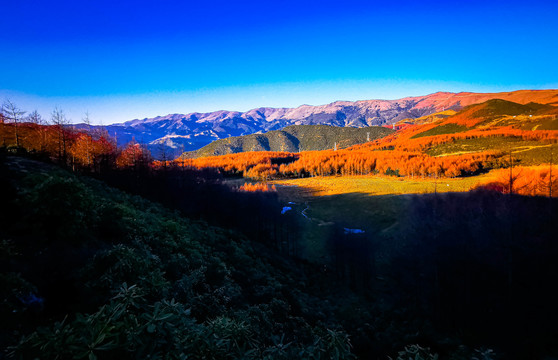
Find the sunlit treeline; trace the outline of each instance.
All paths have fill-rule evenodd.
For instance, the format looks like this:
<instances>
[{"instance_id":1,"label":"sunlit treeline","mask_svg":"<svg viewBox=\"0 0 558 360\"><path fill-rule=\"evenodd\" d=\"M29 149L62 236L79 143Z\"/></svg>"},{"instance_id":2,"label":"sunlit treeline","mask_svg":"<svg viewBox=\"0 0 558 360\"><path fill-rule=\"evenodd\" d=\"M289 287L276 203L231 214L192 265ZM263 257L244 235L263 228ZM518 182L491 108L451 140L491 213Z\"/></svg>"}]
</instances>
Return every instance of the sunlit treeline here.
<instances>
[{"instance_id":1,"label":"sunlit treeline","mask_svg":"<svg viewBox=\"0 0 558 360\"><path fill-rule=\"evenodd\" d=\"M486 152L454 156L434 157L419 152L397 151L370 151L364 150L356 151L336 150L303 152L298 154L263 152L242 153L223 156L181 160L176 161L181 165L198 168L210 167L219 169L225 173L240 174L248 178L263 179L320 176L382 174L415 177L437 176L442 177L455 177L477 173L481 169L504 165L500 156L493 152Z\"/></svg>"},{"instance_id":2,"label":"sunlit treeline","mask_svg":"<svg viewBox=\"0 0 558 360\"><path fill-rule=\"evenodd\" d=\"M275 185L270 185L262 183L247 183L247 182L240 186L238 190L240 191L247 192L274 192L277 190L276 189Z\"/></svg>"},{"instance_id":3,"label":"sunlit treeline","mask_svg":"<svg viewBox=\"0 0 558 360\"><path fill-rule=\"evenodd\" d=\"M543 165L527 167L517 167L509 169L500 169L495 171L495 176L496 180L488 180L478 187L499 191L505 193L512 193L521 195L540 196L547 196L558 197L558 170L550 165Z\"/></svg>"},{"instance_id":4,"label":"sunlit treeline","mask_svg":"<svg viewBox=\"0 0 558 360\"><path fill-rule=\"evenodd\" d=\"M264 152L255 152L214 157L181 160L183 164L197 168L209 167L220 169L226 173L234 173L258 179L293 177L372 174L385 174L415 177L435 176L454 177L475 174L481 170L508 166L506 159L494 152L485 152L437 157L428 156L425 151L435 146L463 140L487 138L512 138L549 143L558 142L558 131L548 130L540 130L534 131L518 129L511 126L487 128L475 128L461 132L420 137L420 134L435 128L441 124L437 123L409 127L387 137L339 151L315 151L296 154Z\"/></svg>"},{"instance_id":5,"label":"sunlit treeline","mask_svg":"<svg viewBox=\"0 0 558 360\"><path fill-rule=\"evenodd\" d=\"M247 172L255 168L264 170L261 165L277 165L290 162L298 159L299 154L284 152L277 152L260 151L256 152L248 152L218 156L195 158L196 159L184 158L178 158L172 162L178 166L191 167L199 169L206 168L216 168L231 174L241 174L246 175ZM162 166L162 162L157 161L155 166Z\"/></svg>"},{"instance_id":6,"label":"sunlit treeline","mask_svg":"<svg viewBox=\"0 0 558 360\"><path fill-rule=\"evenodd\" d=\"M394 151L326 151L303 154L299 160L288 164L279 166L278 173L282 176L290 177L305 176L357 175L376 174L394 175L416 177L434 176L449 177L454 177L473 174L488 166L495 166L499 156L492 152L485 152L456 156L434 157L418 152Z\"/></svg>"},{"instance_id":7,"label":"sunlit treeline","mask_svg":"<svg viewBox=\"0 0 558 360\"><path fill-rule=\"evenodd\" d=\"M411 126L381 139L337 151L330 150L302 152L297 154L265 152L254 152L204 158L180 160L180 164L197 168L216 168L228 174L241 174L246 177L257 179L288 178L296 177L350 175L382 174L413 177L454 177L470 175L489 169L509 166L507 158L500 153L488 151L464 154L434 157L424 153L435 146L464 140L492 138L497 142L501 139L506 138L553 143L558 142L558 131L548 130L524 130L509 126L485 128L474 128L449 134L422 136L420 135L430 130L437 131L438 123Z\"/></svg>"}]
</instances>

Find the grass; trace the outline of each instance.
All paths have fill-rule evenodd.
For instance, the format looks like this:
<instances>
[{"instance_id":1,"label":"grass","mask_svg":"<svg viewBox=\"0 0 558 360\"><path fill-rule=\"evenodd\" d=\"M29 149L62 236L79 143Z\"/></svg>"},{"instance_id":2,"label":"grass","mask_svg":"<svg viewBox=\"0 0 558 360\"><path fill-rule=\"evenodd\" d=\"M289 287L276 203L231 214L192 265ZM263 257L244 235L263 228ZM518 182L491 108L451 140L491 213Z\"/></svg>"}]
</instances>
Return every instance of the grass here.
<instances>
[{"instance_id":1,"label":"grass","mask_svg":"<svg viewBox=\"0 0 558 360\"><path fill-rule=\"evenodd\" d=\"M450 154L461 152L470 152L492 150L501 150L505 151L519 147L526 146L534 146L541 145L541 142L537 141L528 141L513 137L480 137L482 138L464 139L460 139L435 146L425 152L429 155L436 156Z\"/></svg>"},{"instance_id":2,"label":"grass","mask_svg":"<svg viewBox=\"0 0 558 360\"><path fill-rule=\"evenodd\" d=\"M484 174L478 176L472 177L445 179L439 179L437 180L429 178L423 179L417 178L413 179L382 176L368 176L370 175L356 176L318 177L274 181L273 183L280 186L296 186L303 189L297 193L292 190L283 190L281 191L291 192L291 196L318 196L348 194L387 195L420 194L438 192L458 192L467 191L482 181L491 176L490 174Z\"/></svg>"},{"instance_id":3,"label":"grass","mask_svg":"<svg viewBox=\"0 0 558 360\"><path fill-rule=\"evenodd\" d=\"M409 195L438 192L466 192L479 183L488 181L494 176L489 173L473 177L449 179L410 179L382 176L365 176L319 177L273 181L283 202L295 202L291 205L296 213L304 212L308 217L303 220L303 229L301 241L306 257L314 263L326 262L328 254L327 243L323 240L334 236L334 225L350 228L364 229L370 240L388 244L394 239L393 230L400 221L405 221L407 207L411 199Z\"/></svg>"},{"instance_id":4,"label":"grass","mask_svg":"<svg viewBox=\"0 0 558 360\"><path fill-rule=\"evenodd\" d=\"M451 116L456 114L456 111L452 110L444 110L446 111L439 112L414 119L403 119L396 123L398 125L406 123L421 124L431 123L438 120L443 119L445 119Z\"/></svg>"},{"instance_id":5,"label":"grass","mask_svg":"<svg viewBox=\"0 0 558 360\"><path fill-rule=\"evenodd\" d=\"M549 119L548 117L538 117L531 121L526 121L524 125L520 129L527 130L558 130L558 118Z\"/></svg>"},{"instance_id":6,"label":"grass","mask_svg":"<svg viewBox=\"0 0 558 360\"><path fill-rule=\"evenodd\" d=\"M324 195L316 196L316 192L309 188L289 185L276 185L280 197L285 203L292 202L288 206L292 207L294 212L298 214L304 211L305 217L300 216L301 232L300 242L303 254L309 261L319 264L325 264L330 262L331 251L328 247L328 240L336 236L335 227L343 227L364 230L371 241L377 241L390 237L390 231L405 212L410 196L386 195L370 196L360 193L341 193L333 195Z\"/></svg>"},{"instance_id":7,"label":"grass","mask_svg":"<svg viewBox=\"0 0 558 360\"><path fill-rule=\"evenodd\" d=\"M441 144L430 149L425 153L432 156L441 156L454 155L478 152L488 149L508 153L511 149L513 157L522 165L527 166L538 165L548 163L550 156L550 144L545 144L539 141L526 141L521 139L510 137L491 137L487 138L482 138L458 140L452 143Z\"/></svg>"},{"instance_id":8,"label":"grass","mask_svg":"<svg viewBox=\"0 0 558 360\"><path fill-rule=\"evenodd\" d=\"M412 136L411 139L429 136L434 136L438 135L451 134L471 130L466 126L460 125L452 123L448 123L450 124L441 125L426 131L417 134Z\"/></svg>"},{"instance_id":9,"label":"grass","mask_svg":"<svg viewBox=\"0 0 558 360\"><path fill-rule=\"evenodd\" d=\"M517 148L512 152L512 156L516 159L519 160L519 164L523 166L543 165L548 163L550 159L550 152L551 144L543 145L536 145L528 146Z\"/></svg>"}]
</instances>

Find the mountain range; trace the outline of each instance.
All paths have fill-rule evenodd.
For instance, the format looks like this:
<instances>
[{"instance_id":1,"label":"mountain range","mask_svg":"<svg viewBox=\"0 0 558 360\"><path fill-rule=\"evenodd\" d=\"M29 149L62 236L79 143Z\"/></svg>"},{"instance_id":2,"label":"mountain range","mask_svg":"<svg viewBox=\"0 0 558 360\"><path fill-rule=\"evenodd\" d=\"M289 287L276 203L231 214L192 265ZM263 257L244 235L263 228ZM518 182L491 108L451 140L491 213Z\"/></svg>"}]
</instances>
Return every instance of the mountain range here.
<instances>
[{"instance_id":1,"label":"mountain range","mask_svg":"<svg viewBox=\"0 0 558 360\"><path fill-rule=\"evenodd\" d=\"M133 140L146 144L156 158L177 156L184 152L197 150L216 140L232 137L279 130L291 125L329 125L343 127L364 127L394 124L404 119L415 119L446 110L458 110L465 106L493 99L501 99L523 104L534 102L545 104L558 104L558 90L519 90L521 91L494 93L440 92L429 95L390 100L337 101L329 104L316 106L304 105L294 108L274 108L262 107L243 112L224 110L206 113L172 114L151 118L137 119L121 123L104 126L110 136L114 136L119 147ZM78 124L75 128L84 128L85 124Z\"/></svg>"}]
</instances>

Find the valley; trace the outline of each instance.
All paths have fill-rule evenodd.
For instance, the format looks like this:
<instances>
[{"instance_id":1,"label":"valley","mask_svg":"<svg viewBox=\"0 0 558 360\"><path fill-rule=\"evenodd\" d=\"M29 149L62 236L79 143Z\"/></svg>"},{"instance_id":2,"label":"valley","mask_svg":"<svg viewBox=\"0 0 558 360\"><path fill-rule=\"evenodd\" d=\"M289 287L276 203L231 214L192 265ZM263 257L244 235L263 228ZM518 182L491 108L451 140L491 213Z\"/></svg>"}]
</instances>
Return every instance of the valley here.
<instances>
[{"instance_id":1,"label":"valley","mask_svg":"<svg viewBox=\"0 0 558 360\"><path fill-rule=\"evenodd\" d=\"M558 25L558 1L290 1L62 1L2 1L0 78L0 360L558 360Z\"/></svg>"},{"instance_id":2,"label":"valley","mask_svg":"<svg viewBox=\"0 0 558 360\"><path fill-rule=\"evenodd\" d=\"M303 194L310 194L313 196L334 195L351 193L360 194L363 196L386 195L421 194L451 192L462 192L471 190L477 186L492 180L497 180L495 174L490 172L482 175L459 178L448 178L438 179L428 178L422 179L418 177L414 179L408 179L385 176L365 175L312 177L308 178L281 180L274 180L272 183L276 185L281 189L285 186L292 186L304 189L297 191ZM280 194L282 190L278 190ZM290 193L286 189L285 192Z\"/></svg>"},{"instance_id":3,"label":"valley","mask_svg":"<svg viewBox=\"0 0 558 360\"><path fill-rule=\"evenodd\" d=\"M174 161L178 165L199 168L209 167L219 169L225 176L236 174L251 179L308 187L319 194L335 194L341 192L370 193L380 195L394 193L417 193L463 191L482 186L498 186L505 190L513 182L532 183L516 187L519 193L544 195L551 188L556 186L556 177L551 177L552 157L558 137L557 130L541 130L545 128L552 129L556 121L555 106L530 103L524 105L500 99L493 99L482 103L469 105L461 110L439 116L435 114L419 121L417 125L407 122L407 126L390 134L345 148L287 153L269 151L200 157L193 159L183 157ZM505 178L503 169L516 167L516 173L509 178ZM341 139L334 132L330 138ZM446 185L438 188L438 183Z\"/></svg>"},{"instance_id":4,"label":"valley","mask_svg":"<svg viewBox=\"0 0 558 360\"><path fill-rule=\"evenodd\" d=\"M406 101L422 110L385 126L292 125L264 133L221 139L172 159L154 159L149 147L134 140L121 147L106 129L79 130L75 127L12 121L6 116L0 129L1 240L3 315L8 320L0 335L10 357L24 358L58 354L62 342L69 344L62 353L66 357L95 357L163 353L171 343L175 352L203 359L208 353L217 358L253 359L328 358L385 358L403 353L420 353L423 358L473 359L479 354L498 354L513 360L556 354L553 310L558 299L552 285L558 280L556 233L558 181L556 169L556 90L545 92L523 91L497 94L449 96L453 101L443 102L440 93Z\"/></svg>"}]
</instances>

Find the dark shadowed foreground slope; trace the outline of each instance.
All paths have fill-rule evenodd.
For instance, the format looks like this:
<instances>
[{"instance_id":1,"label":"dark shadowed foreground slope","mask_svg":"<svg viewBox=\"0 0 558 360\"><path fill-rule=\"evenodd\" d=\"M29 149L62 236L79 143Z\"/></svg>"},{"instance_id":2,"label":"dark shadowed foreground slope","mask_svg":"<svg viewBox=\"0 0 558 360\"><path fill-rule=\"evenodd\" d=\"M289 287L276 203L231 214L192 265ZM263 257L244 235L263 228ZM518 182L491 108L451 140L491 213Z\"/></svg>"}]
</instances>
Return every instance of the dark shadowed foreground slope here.
<instances>
[{"instance_id":1,"label":"dark shadowed foreground slope","mask_svg":"<svg viewBox=\"0 0 558 360\"><path fill-rule=\"evenodd\" d=\"M189 180L171 181L172 168L156 174L122 173L121 187L168 204L183 213L190 213L243 231L246 235L184 216L141 197L112 188L101 182L32 160L0 156L0 302L2 356L18 358L85 358L122 359L146 357L208 359L351 359L350 351L363 359L384 359L409 345L403 359L418 351L425 360L434 352L447 359L537 359L558 355L555 305L558 301L558 250L556 226L558 203L547 198L512 196L482 191L468 193L389 198L358 196L359 201L380 209L372 213L381 215L387 202L400 204L389 208L394 222L384 229L379 227L384 222L366 218L355 204L344 210L342 197L325 198L336 213L362 221L363 234L347 232L342 221L319 225L324 256L313 265L297 258L302 229L308 229L309 219L292 211L282 215L272 198L248 198L237 203L268 205L274 217L264 217L265 207L243 207L205 212L219 205L226 209L236 197L222 192L208 204L204 203L204 182L211 182L200 173L183 176L197 176L194 191L201 196L188 198ZM222 217L229 211L245 217L253 232ZM148 188L163 183L158 192Z\"/></svg>"},{"instance_id":2,"label":"dark shadowed foreground slope","mask_svg":"<svg viewBox=\"0 0 558 360\"><path fill-rule=\"evenodd\" d=\"M351 358L347 335L335 321L331 308L318 311L312 305L324 301L311 295L309 280L302 267L269 251L265 246L250 242L238 233L184 218L156 204L111 188L98 181L78 177L55 167L24 159L10 158L7 163L0 163L1 204L0 232L1 266L0 271L1 313L0 343L4 356L26 359L81 358L121 359L157 357L171 359L184 358L203 359L322 358L323 354L338 353L340 358Z\"/></svg>"}]
</instances>

